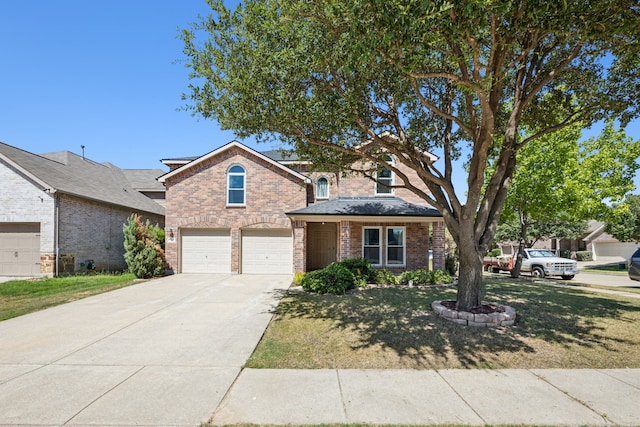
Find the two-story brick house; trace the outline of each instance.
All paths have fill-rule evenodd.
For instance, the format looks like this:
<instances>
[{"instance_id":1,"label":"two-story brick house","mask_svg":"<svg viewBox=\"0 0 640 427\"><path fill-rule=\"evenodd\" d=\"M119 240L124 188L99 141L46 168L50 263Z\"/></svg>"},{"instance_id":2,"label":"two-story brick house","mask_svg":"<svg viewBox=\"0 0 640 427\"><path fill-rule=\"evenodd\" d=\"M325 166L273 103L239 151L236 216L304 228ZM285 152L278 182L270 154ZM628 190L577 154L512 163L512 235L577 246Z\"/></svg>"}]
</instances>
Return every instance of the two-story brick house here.
<instances>
[{"instance_id":1,"label":"two-story brick house","mask_svg":"<svg viewBox=\"0 0 640 427\"><path fill-rule=\"evenodd\" d=\"M34 154L0 142L0 179L4 185L0 196L0 276L47 276L85 271L89 268L114 271L125 269L123 225L132 213L136 213L155 224L164 225L164 209L161 203L164 196L164 187L155 179L165 172L159 169L121 169L110 163L100 163L67 151L39 154Z\"/></svg>"},{"instance_id":2,"label":"two-story brick house","mask_svg":"<svg viewBox=\"0 0 640 427\"><path fill-rule=\"evenodd\" d=\"M234 141L202 156L162 160L171 170L159 179L166 186L166 251L168 267L172 272L265 273L287 274L321 268L336 260L363 256L371 260L374 265L398 271L428 267L431 252L433 268L444 268L444 223L440 214L409 190L398 188L391 189L383 184L393 185L395 177L387 169L381 173L377 182L354 173L344 177L332 173L310 172L309 164L293 158L284 157L277 151L260 153L238 142Z\"/></svg>"}]
</instances>

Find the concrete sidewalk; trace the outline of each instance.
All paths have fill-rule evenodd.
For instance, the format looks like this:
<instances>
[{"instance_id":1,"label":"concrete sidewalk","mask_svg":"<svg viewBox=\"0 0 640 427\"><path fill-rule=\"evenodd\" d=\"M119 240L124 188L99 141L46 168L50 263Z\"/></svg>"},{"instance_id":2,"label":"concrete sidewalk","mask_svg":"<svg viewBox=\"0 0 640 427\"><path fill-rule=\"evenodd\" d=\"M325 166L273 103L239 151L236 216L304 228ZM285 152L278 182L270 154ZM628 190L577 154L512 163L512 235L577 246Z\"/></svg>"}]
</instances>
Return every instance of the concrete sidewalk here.
<instances>
[{"instance_id":1,"label":"concrete sidewalk","mask_svg":"<svg viewBox=\"0 0 640 427\"><path fill-rule=\"evenodd\" d=\"M476 425L493 424L593 426L606 425L640 426L640 369L610 370L368 370L266 370L244 369L210 421L217 425L243 423L266 424L319 424L342 423L395 424L420 424L424 425L453 424Z\"/></svg>"}]
</instances>

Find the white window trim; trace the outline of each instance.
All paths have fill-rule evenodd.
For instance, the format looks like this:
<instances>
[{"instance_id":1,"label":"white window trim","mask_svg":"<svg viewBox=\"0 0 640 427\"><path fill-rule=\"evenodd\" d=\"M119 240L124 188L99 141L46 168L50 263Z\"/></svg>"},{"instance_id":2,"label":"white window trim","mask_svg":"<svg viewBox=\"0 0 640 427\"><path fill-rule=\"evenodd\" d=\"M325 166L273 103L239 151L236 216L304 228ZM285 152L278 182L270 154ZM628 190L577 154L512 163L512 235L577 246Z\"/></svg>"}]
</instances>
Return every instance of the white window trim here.
<instances>
[{"instance_id":1,"label":"white window trim","mask_svg":"<svg viewBox=\"0 0 640 427\"><path fill-rule=\"evenodd\" d=\"M385 169L390 171L391 175L390 178L390 183L389 192L378 192L378 185L379 183L378 178L378 174L376 171L375 177L374 188L374 192L376 196L387 196L395 194L395 190L393 187L395 184L395 173L390 169ZM386 163L394 167L395 162L392 156L389 156L389 159Z\"/></svg>"},{"instance_id":2,"label":"white window trim","mask_svg":"<svg viewBox=\"0 0 640 427\"><path fill-rule=\"evenodd\" d=\"M226 191L226 206L231 207L241 207L246 206L247 190L247 179L246 168L239 164L235 164L230 166L227 170L226 176L227 180ZM243 176L243 199L242 203L231 203L229 200L229 194L231 190L230 186L231 176ZM243 173L235 172L230 172L231 169L236 166L243 168ZM238 189L232 189L234 190L240 190Z\"/></svg>"},{"instance_id":3,"label":"white window trim","mask_svg":"<svg viewBox=\"0 0 640 427\"><path fill-rule=\"evenodd\" d=\"M319 176L316 181L316 198L320 200L330 199L330 183L329 179L325 176ZM326 196L322 196L322 197L318 195L318 182L322 179L326 180Z\"/></svg>"},{"instance_id":4,"label":"white window trim","mask_svg":"<svg viewBox=\"0 0 640 427\"><path fill-rule=\"evenodd\" d=\"M383 227L369 226L363 226L362 231L362 257L365 258L365 230L374 229L378 230L379 235L378 256L380 263L378 264L371 264L377 267L382 266L383 257L382 256L383 241L384 237L383 231ZM372 247L374 246L369 246Z\"/></svg>"},{"instance_id":5,"label":"white window trim","mask_svg":"<svg viewBox=\"0 0 640 427\"><path fill-rule=\"evenodd\" d=\"M385 262L387 267L406 267L406 252L407 248L406 235L407 237L406 230L406 226L391 226L385 228ZM400 229L404 232L402 233L403 237L403 243L402 247L403 251L402 250L403 256L403 264L389 264L389 248L392 247L397 248L401 246L390 246L388 240L388 230L393 229Z\"/></svg>"}]
</instances>

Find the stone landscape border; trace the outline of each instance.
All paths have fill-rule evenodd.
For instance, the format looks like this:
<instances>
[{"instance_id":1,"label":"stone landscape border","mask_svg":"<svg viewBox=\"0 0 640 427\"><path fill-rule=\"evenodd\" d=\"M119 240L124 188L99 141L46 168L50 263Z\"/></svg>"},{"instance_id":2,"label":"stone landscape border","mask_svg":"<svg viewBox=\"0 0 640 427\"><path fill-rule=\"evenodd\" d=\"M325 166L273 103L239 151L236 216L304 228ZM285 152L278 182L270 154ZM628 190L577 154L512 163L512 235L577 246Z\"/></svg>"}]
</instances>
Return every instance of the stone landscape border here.
<instances>
[{"instance_id":1,"label":"stone landscape border","mask_svg":"<svg viewBox=\"0 0 640 427\"><path fill-rule=\"evenodd\" d=\"M507 306L494 304L500 308L500 311L487 314L483 313L474 313L463 311L458 311L450 309L443 305L443 301L434 301L431 305L434 312L445 319L458 324L477 327L493 327L510 326L514 325L516 318L516 312L514 308Z\"/></svg>"}]
</instances>

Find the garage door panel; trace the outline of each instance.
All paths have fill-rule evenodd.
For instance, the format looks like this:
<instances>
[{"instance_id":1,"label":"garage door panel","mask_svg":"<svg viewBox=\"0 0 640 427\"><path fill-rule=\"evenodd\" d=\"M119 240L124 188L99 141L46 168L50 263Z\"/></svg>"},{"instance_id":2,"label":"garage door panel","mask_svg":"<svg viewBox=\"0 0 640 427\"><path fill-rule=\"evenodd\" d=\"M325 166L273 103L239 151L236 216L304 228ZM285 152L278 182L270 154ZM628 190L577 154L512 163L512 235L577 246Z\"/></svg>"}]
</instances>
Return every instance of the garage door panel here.
<instances>
[{"instance_id":1,"label":"garage door panel","mask_svg":"<svg viewBox=\"0 0 640 427\"><path fill-rule=\"evenodd\" d=\"M293 243L291 230L287 229L258 229L254 230L243 230L242 235L242 274L291 274L293 267Z\"/></svg>"},{"instance_id":2,"label":"garage door panel","mask_svg":"<svg viewBox=\"0 0 640 427\"><path fill-rule=\"evenodd\" d=\"M230 230L226 229L201 229L196 230L183 230L182 235L181 258L182 267L181 271L184 273L229 273L231 270L231 245Z\"/></svg>"},{"instance_id":3,"label":"garage door panel","mask_svg":"<svg viewBox=\"0 0 640 427\"><path fill-rule=\"evenodd\" d=\"M32 276L40 274L40 225L36 223L25 224L21 223L0 223L0 275L9 276Z\"/></svg>"}]
</instances>

